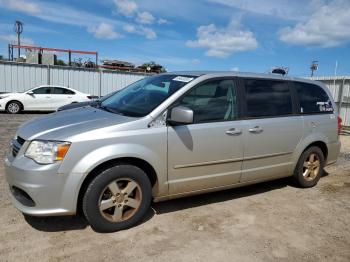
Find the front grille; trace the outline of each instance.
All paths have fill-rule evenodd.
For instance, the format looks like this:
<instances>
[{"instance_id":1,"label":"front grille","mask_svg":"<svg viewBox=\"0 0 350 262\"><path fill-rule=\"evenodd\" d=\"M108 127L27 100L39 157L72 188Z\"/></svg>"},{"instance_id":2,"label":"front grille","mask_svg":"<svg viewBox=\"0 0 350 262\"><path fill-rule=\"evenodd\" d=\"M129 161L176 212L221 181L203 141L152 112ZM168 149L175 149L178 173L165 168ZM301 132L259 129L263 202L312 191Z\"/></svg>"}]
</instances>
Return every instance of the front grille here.
<instances>
[{"instance_id":1,"label":"front grille","mask_svg":"<svg viewBox=\"0 0 350 262\"><path fill-rule=\"evenodd\" d=\"M25 141L26 140L18 136L17 137L17 142L21 145L23 145Z\"/></svg>"},{"instance_id":2,"label":"front grille","mask_svg":"<svg viewBox=\"0 0 350 262\"><path fill-rule=\"evenodd\" d=\"M17 135L17 139L13 139L12 142L12 154L15 158L16 157L20 149L21 148L25 141L24 139L18 136Z\"/></svg>"}]
</instances>

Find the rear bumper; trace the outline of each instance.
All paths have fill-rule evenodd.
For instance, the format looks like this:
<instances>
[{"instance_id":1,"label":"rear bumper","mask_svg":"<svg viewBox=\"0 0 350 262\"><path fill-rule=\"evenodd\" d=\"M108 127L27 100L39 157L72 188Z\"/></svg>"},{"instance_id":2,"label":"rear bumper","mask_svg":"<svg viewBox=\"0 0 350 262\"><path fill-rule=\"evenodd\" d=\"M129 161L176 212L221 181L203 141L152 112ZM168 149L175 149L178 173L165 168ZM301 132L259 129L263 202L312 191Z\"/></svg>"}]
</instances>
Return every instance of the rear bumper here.
<instances>
[{"instance_id":1,"label":"rear bumper","mask_svg":"<svg viewBox=\"0 0 350 262\"><path fill-rule=\"evenodd\" d=\"M340 141L336 141L338 142L332 143L327 144L328 152L327 161L326 165L328 165L332 164L336 162L339 154L340 152L341 145Z\"/></svg>"}]
</instances>

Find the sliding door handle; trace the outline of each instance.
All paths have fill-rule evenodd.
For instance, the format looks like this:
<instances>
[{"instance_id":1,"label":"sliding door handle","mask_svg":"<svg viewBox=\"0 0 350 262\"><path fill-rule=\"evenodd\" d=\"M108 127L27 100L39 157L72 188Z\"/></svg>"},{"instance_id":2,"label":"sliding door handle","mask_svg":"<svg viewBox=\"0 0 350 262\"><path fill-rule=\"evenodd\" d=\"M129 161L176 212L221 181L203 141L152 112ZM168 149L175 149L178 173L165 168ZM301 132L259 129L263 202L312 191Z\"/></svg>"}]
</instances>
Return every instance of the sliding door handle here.
<instances>
[{"instance_id":1,"label":"sliding door handle","mask_svg":"<svg viewBox=\"0 0 350 262\"><path fill-rule=\"evenodd\" d=\"M255 126L255 127L249 129L249 132L252 133L261 133L263 130L263 128L259 126Z\"/></svg>"},{"instance_id":2,"label":"sliding door handle","mask_svg":"<svg viewBox=\"0 0 350 262\"><path fill-rule=\"evenodd\" d=\"M227 135L238 135L242 134L242 130L240 129L233 128L228 130L225 132Z\"/></svg>"}]
</instances>

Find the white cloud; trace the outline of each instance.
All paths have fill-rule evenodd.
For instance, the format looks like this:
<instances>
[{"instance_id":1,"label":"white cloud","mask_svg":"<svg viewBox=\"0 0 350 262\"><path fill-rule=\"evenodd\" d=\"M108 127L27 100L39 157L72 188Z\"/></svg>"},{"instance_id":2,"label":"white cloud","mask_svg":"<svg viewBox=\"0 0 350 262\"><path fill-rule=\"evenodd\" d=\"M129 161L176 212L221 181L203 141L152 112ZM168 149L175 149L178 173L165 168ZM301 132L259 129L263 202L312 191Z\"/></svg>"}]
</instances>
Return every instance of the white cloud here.
<instances>
[{"instance_id":1,"label":"white cloud","mask_svg":"<svg viewBox=\"0 0 350 262\"><path fill-rule=\"evenodd\" d=\"M130 24L126 24L123 26L123 30L129 33L132 33L136 32L136 27L134 25Z\"/></svg>"},{"instance_id":2,"label":"white cloud","mask_svg":"<svg viewBox=\"0 0 350 262\"><path fill-rule=\"evenodd\" d=\"M279 38L284 42L291 44L326 47L334 47L350 41L350 1L346 0L336 0L324 5L316 10L312 16L307 21L298 23L293 27L288 27L282 28L279 32Z\"/></svg>"},{"instance_id":3,"label":"white cloud","mask_svg":"<svg viewBox=\"0 0 350 262\"><path fill-rule=\"evenodd\" d=\"M227 27L223 28L218 28L215 24L211 24L206 26L200 26L197 30L197 40L193 41L187 41L186 46L194 48L204 48L209 49L205 52L207 56L219 57L224 58L229 56L234 53L239 52L256 49L258 45L257 41L251 31L241 29L240 21L232 21Z\"/></svg>"},{"instance_id":4,"label":"white cloud","mask_svg":"<svg viewBox=\"0 0 350 262\"><path fill-rule=\"evenodd\" d=\"M196 65L199 64L200 64L200 60L198 59L193 59L192 58L191 63Z\"/></svg>"},{"instance_id":5,"label":"white cloud","mask_svg":"<svg viewBox=\"0 0 350 262\"><path fill-rule=\"evenodd\" d=\"M41 12L40 6L36 3L34 3L24 0L0 0L0 5L3 6L7 6L7 8L15 11L28 13L29 14L36 14L40 12Z\"/></svg>"},{"instance_id":6,"label":"white cloud","mask_svg":"<svg viewBox=\"0 0 350 262\"><path fill-rule=\"evenodd\" d=\"M144 12L142 12L138 13L136 20L138 23L143 24L150 24L154 23L155 19L155 17L150 13L146 11Z\"/></svg>"},{"instance_id":7,"label":"white cloud","mask_svg":"<svg viewBox=\"0 0 350 262\"><path fill-rule=\"evenodd\" d=\"M238 72L239 71L239 67L233 67L229 69L231 70L230 71Z\"/></svg>"},{"instance_id":8,"label":"white cloud","mask_svg":"<svg viewBox=\"0 0 350 262\"><path fill-rule=\"evenodd\" d=\"M223 5L227 7L237 9L241 11L254 13L256 14L276 17L281 19L294 20L299 20L307 17L309 13L313 10L317 9L320 2L325 0L292 1L290 0L258 0L260 1L254 0L206 0L210 2Z\"/></svg>"},{"instance_id":9,"label":"white cloud","mask_svg":"<svg viewBox=\"0 0 350 262\"><path fill-rule=\"evenodd\" d=\"M92 33L96 38L105 39L115 39L120 37L120 35L116 32L115 31L113 25L106 23L102 22L97 26L93 26L89 28L88 27L88 32Z\"/></svg>"},{"instance_id":10,"label":"white cloud","mask_svg":"<svg viewBox=\"0 0 350 262\"><path fill-rule=\"evenodd\" d=\"M17 44L17 37L16 35L12 35L8 34L9 35L0 35L0 41L2 41L13 44ZM33 40L29 38L21 37L21 45L34 45L34 41Z\"/></svg>"},{"instance_id":11,"label":"white cloud","mask_svg":"<svg viewBox=\"0 0 350 262\"><path fill-rule=\"evenodd\" d=\"M163 18L159 18L157 22L159 25L166 24L170 23L169 22L169 21Z\"/></svg>"},{"instance_id":12,"label":"white cloud","mask_svg":"<svg viewBox=\"0 0 350 262\"><path fill-rule=\"evenodd\" d=\"M133 16L136 12L138 8L136 2L128 0L114 0L114 2L117 8L117 11L121 14L125 16L129 17Z\"/></svg>"},{"instance_id":13,"label":"white cloud","mask_svg":"<svg viewBox=\"0 0 350 262\"><path fill-rule=\"evenodd\" d=\"M76 9L65 5L52 2L43 2L36 0L0 0L0 7L9 10L25 13L42 20L46 21L74 26L80 26L86 28L88 32L92 33L97 37L102 38L113 39L119 36L113 29L114 26L123 24L123 22L97 15L81 10ZM29 8L18 8L22 5Z\"/></svg>"},{"instance_id":14,"label":"white cloud","mask_svg":"<svg viewBox=\"0 0 350 262\"><path fill-rule=\"evenodd\" d=\"M140 34L145 36L148 39L153 40L151 39L155 39L157 38L157 34L150 28L145 27L141 27L139 32Z\"/></svg>"},{"instance_id":15,"label":"white cloud","mask_svg":"<svg viewBox=\"0 0 350 262\"><path fill-rule=\"evenodd\" d=\"M128 33L132 33L137 34L143 36L144 36L148 39L152 40L157 38L157 34L150 28L142 26L138 26L131 24L127 24L123 26L123 30Z\"/></svg>"}]
</instances>

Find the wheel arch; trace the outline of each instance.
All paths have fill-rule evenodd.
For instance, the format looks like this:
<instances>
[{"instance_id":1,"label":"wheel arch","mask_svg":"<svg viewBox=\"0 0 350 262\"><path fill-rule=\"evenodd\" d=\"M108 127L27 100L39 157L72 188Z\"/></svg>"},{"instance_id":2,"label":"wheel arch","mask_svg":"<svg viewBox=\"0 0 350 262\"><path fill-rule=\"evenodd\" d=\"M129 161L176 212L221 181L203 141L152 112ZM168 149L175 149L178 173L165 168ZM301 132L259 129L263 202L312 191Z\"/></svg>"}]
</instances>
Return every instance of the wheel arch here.
<instances>
[{"instance_id":1,"label":"wheel arch","mask_svg":"<svg viewBox=\"0 0 350 262\"><path fill-rule=\"evenodd\" d=\"M24 110L24 106L22 102L16 99L12 99L8 101L5 106L5 110L6 110L8 105L12 102L16 102L20 104L21 110Z\"/></svg>"},{"instance_id":2,"label":"wheel arch","mask_svg":"<svg viewBox=\"0 0 350 262\"><path fill-rule=\"evenodd\" d=\"M327 162L328 152L328 148L326 143L322 141L316 141L314 142L313 142L306 147L303 151L303 152L309 148L315 146L320 148L324 156L325 162Z\"/></svg>"},{"instance_id":3,"label":"wheel arch","mask_svg":"<svg viewBox=\"0 0 350 262\"><path fill-rule=\"evenodd\" d=\"M77 204L77 211L82 214L81 210L82 206L82 200L85 192L88 186L94 178L104 170L119 164L126 164L133 165L139 168L145 172L150 181L153 189L157 185L158 181L157 173L152 165L148 162L142 159L135 157L119 157L121 158L116 158L108 160L98 165L91 170L85 177L80 187L78 195Z\"/></svg>"}]
</instances>

